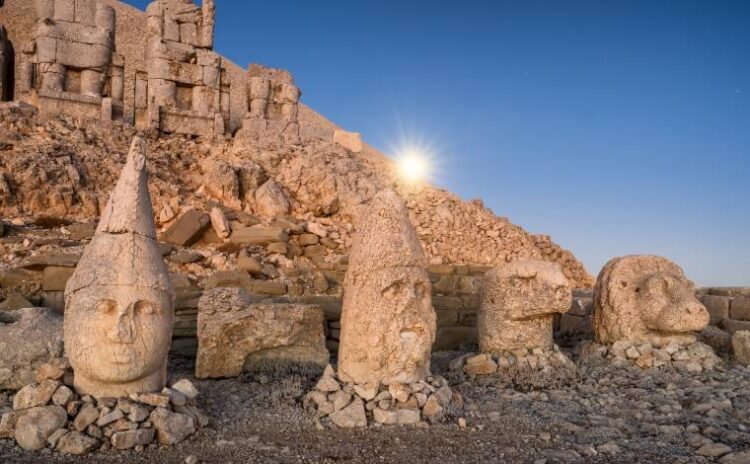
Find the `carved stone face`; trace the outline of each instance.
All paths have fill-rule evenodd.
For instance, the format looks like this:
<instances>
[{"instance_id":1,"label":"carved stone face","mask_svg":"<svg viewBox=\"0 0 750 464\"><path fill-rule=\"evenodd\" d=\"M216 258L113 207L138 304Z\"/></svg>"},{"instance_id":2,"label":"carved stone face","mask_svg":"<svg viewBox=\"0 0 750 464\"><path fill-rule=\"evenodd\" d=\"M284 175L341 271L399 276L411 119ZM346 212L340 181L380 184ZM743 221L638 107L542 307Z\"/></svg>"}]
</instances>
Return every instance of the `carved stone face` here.
<instances>
[{"instance_id":1,"label":"carved stone face","mask_svg":"<svg viewBox=\"0 0 750 464\"><path fill-rule=\"evenodd\" d=\"M163 370L169 350L173 318L170 295L157 289L102 285L94 285L71 294L65 314L65 338L66 349L77 378L81 375L83 381L110 384L129 384L142 380L147 383L150 376L163 377Z\"/></svg>"},{"instance_id":2,"label":"carved stone face","mask_svg":"<svg viewBox=\"0 0 750 464\"><path fill-rule=\"evenodd\" d=\"M594 293L595 306L594 329L598 340L603 343L612 343L619 340L650 343L660 346L670 343L686 344L695 341L694 333L703 329L709 322L708 310L696 299L694 285L677 265L664 258L656 256L631 256L612 260L604 267L598 279Z\"/></svg>"},{"instance_id":3,"label":"carved stone face","mask_svg":"<svg viewBox=\"0 0 750 464\"><path fill-rule=\"evenodd\" d=\"M346 374L359 381L378 380L387 384L396 382L405 383L417 381L428 374L431 348L434 341L436 318L431 302L431 286L428 274L422 268L388 268L372 272L360 282L353 282L345 296L347 306L358 309L348 313L342 323L347 325L346 336L342 341L348 347L340 352L346 359L340 363ZM357 331L349 331L349 327L357 327Z\"/></svg>"}]
</instances>

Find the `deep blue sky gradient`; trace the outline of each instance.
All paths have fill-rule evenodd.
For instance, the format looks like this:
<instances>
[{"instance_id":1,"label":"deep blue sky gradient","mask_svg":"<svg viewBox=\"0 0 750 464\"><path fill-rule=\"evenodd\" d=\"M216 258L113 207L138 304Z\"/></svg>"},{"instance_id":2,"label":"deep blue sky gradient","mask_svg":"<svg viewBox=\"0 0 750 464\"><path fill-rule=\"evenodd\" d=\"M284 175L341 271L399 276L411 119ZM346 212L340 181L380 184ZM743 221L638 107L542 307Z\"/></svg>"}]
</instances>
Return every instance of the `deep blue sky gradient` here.
<instances>
[{"instance_id":1,"label":"deep blue sky gradient","mask_svg":"<svg viewBox=\"0 0 750 464\"><path fill-rule=\"evenodd\" d=\"M258 62L292 71L308 105L348 129L361 132L366 141L388 153L403 140L420 140L432 146L441 163L436 183L467 199L481 197L494 212L536 233L546 233L575 253L595 276L609 257L637 253L657 253L676 260L699 285L750 285L750 1L527 1L453 0L241 1L219 0L216 50L241 65ZM148 1L127 0L143 10Z\"/></svg>"}]
</instances>

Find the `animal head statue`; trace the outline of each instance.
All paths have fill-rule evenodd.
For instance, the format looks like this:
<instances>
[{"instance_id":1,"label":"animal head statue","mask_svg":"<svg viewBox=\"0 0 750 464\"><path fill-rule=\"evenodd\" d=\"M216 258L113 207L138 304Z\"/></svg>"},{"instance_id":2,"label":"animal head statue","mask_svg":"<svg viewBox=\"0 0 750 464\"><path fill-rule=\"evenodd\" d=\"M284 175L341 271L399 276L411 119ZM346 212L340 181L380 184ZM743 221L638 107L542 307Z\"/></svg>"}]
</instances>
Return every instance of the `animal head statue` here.
<instances>
[{"instance_id":1,"label":"animal head statue","mask_svg":"<svg viewBox=\"0 0 750 464\"><path fill-rule=\"evenodd\" d=\"M685 275L679 266L665 258L657 256L628 256L614 259L607 263L598 277L594 293L594 331L599 342L608 344L620 340L652 343L658 347L671 343L686 344L696 341L694 333L703 329L709 322L709 313L695 296L695 286Z\"/></svg>"}]
</instances>

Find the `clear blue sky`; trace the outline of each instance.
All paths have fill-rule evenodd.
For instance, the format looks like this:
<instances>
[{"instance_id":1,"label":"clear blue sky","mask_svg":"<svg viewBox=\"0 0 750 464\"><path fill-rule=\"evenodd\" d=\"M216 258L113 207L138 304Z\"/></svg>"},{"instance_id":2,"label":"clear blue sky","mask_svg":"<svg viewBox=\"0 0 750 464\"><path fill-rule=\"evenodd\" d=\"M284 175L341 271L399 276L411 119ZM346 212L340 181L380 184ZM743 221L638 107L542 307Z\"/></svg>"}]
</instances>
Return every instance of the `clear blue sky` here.
<instances>
[{"instance_id":1,"label":"clear blue sky","mask_svg":"<svg viewBox=\"0 0 750 464\"><path fill-rule=\"evenodd\" d=\"M386 151L403 137L421 139L432 146L441 163L437 184L467 199L481 197L490 209L535 233L546 233L578 256L595 276L609 257L637 253L656 253L676 260L699 285L750 285L750 1L526 1L454 0L240 1L218 0L217 51L243 66L254 61L291 70L304 93L303 101L346 129L361 132L367 142ZM144 10L147 1L127 1Z\"/></svg>"}]
</instances>

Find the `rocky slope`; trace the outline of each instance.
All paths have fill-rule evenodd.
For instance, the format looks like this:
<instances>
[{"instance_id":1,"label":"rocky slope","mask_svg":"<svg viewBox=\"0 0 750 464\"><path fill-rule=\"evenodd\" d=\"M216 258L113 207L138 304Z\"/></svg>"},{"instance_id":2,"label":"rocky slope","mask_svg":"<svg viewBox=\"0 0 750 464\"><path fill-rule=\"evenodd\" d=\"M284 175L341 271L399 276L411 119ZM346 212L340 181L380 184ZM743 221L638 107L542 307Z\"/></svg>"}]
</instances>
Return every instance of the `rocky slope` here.
<instances>
[{"instance_id":1,"label":"rocky slope","mask_svg":"<svg viewBox=\"0 0 750 464\"><path fill-rule=\"evenodd\" d=\"M570 252L562 249L547 237L532 235L505 219L497 217L479 201L464 202L448 192L429 186L417 189L399 184L392 161L368 146L358 155L338 145L322 141L302 145L261 147L245 140L199 141L176 136L156 136L151 134L150 151L151 193L158 222L164 231L185 211L192 208L209 212L217 205L231 219L246 224L270 223L281 217L288 218L322 238L328 238L335 255L345 257L359 208L376 192L387 185L396 188L407 201L411 217L431 264L458 264L489 265L526 258L543 259L558 262L573 286L578 288L591 287L592 278ZM10 103L0 110L0 214L5 221L14 220L17 225L39 224L58 225L96 220L120 169L135 129L125 125L96 122L80 123L64 118L39 122L32 109ZM227 260L214 260L216 270L231 269L232 257L227 255Z\"/></svg>"}]
</instances>

